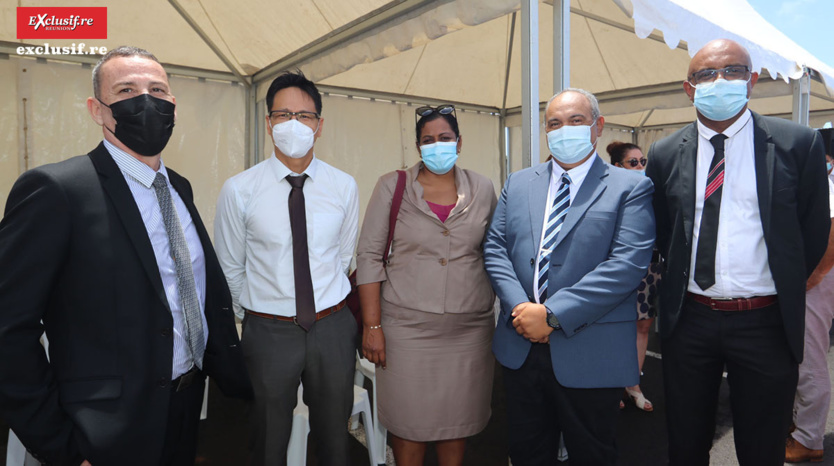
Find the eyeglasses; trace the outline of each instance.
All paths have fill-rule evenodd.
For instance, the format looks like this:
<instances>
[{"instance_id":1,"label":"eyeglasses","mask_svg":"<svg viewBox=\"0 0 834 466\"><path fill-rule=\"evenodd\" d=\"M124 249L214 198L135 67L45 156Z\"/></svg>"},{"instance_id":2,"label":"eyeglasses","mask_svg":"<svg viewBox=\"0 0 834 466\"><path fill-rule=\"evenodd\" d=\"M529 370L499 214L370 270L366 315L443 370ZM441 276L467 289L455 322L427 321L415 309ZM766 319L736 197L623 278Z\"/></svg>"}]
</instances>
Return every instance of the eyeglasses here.
<instances>
[{"instance_id":1,"label":"eyeglasses","mask_svg":"<svg viewBox=\"0 0 834 466\"><path fill-rule=\"evenodd\" d=\"M314 112L301 111L299 112L291 112L279 110L269 112L270 121L283 123L290 120L295 115L296 120L305 124L311 125L319 119L320 115Z\"/></svg>"},{"instance_id":2,"label":"eyeglasses","mask_svg":"<svg viewBox=\"0 0 834 466\"><path fill-rule=\"evenodd\" d=\"M750 71L748 67L744 65L734 65L719 69L708 69L700 70L691 74L689 78L689 82L694 85L712 82L716 80L720 74L723 78L729 81L736 80L748 80L750 77Z\"/></svg>"},{"instance_id":3,"label":"eyeglasses","mask_svg":"<svg viewBox=\"0 0 834 466\"><path fill-rule=\"evenodd\" d=\"M436 112L442 115L447 115L452 114L456 118L456 113L454 105L448 104L444 104L436 107L426 106L419 107L415 110L416 118L420 118L428 116L435 112Z\"/></svg>"},{"instance_id":4,"label":"eyeglasses","mask_svg":"<svg viewBox=\"0 0 834 466\"><path fill-rule=\"evenodd\" d=\"M640 159L632 159L625 161L624 162L624 163L629 165L630 167L635 168L639 165L645 167L647 163L647 158L644 157Z\"/></svg>"}]
</instances>

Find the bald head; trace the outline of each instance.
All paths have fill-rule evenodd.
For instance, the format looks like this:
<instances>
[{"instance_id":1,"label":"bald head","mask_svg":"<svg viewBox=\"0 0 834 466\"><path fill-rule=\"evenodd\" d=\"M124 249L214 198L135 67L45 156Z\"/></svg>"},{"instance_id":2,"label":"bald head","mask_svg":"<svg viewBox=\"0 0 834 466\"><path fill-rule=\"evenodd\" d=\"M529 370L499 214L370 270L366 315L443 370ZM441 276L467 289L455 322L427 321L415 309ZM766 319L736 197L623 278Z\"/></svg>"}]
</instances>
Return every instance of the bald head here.
<instances>
[{"instance_id":1,"label":"bald head","mask_svg":"<svg viewBox=\"0 0 834 466\"><path fill-rule=\"evenodd\" d=\"M752 64L749 53L743 46L736 42L728 39L718 39L708 43L696 53L694 57L691 59L687 75L687 81L695 72L706 69L721 69L733 65L743 65L752 70Z\"/></svg>"}]
</instances>

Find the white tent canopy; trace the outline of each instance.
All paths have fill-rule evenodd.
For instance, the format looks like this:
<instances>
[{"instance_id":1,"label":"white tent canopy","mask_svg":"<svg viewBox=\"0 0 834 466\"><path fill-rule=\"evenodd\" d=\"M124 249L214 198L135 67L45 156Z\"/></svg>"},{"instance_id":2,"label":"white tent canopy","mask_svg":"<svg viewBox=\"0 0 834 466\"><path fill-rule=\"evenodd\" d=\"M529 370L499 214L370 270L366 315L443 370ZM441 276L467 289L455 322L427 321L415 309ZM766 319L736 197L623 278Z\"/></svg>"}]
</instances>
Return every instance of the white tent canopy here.
<instances>
[{"instance_id":1,"label":"white tent canopy","mask_svg":"<svg viewBox=\"0 0 834 466\"><path fill-rule=\"evenodd\" d=\"M325 90L325 134L317 146L317 155L358 178L363 206L379 174L417 161L411 104L454 102L458 106L465 143L461 163L489 175L498 187L506 174L505 147L518 167L521 94L521 20L518 0L237 0L150 0L140 3L87 0L84 5L108 7L108 39L85 42L110 49L125 44L140 46L156 54L177 82L172 82L180 110L174 137L166 150L166 163L180 162L196 171L182 170L195 184L200 209L210 221L221 181L270 154L270 140L264 132L264 95L271 79L285 69L300 67ZM605 140L630 139L645 145L671 129L694 119L694 112L681 87L691 54L706 41L720 37L732 37L749 47L755 67L784 80L760 79L750 106L761 113L791 117L796 86L785 82L811 68L809 107L813 126L834 116L834 72L769 25L743 0L570 0L570 84L596 93L607 121ZM0 78L11 85L0 88L0 139L9 149L0 154L0 202L21 170L88 151L102 135L85 117L84 100L89 94L89 66L97 56L49 56L36 61L16 55L17 46L45 44L15 39L16 9L8 2L0 6L0 58ZM553 93L552 0L539 3L539 102L545 102ZM66 6L60 0L18 0L17 6ZM69 46L79 40L48 40L49 46Z\"/></svg>"}]
</instances>

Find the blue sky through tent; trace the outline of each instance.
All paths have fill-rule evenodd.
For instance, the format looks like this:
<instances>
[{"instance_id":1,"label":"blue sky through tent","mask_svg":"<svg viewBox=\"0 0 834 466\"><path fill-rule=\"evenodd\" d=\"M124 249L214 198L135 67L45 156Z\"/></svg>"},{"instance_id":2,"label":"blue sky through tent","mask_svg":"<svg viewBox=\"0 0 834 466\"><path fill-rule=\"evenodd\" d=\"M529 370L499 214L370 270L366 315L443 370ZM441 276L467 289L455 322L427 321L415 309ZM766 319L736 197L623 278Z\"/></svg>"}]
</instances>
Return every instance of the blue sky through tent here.
<instances>
[{"instance_id":1,"label":"blue sky through tent","mask_svg":"<svg viewBox=\"0 0 834 466\"><path fill-rule=\"evenodd\" d=\"M834 0L747 0L750 5L769 22L799 45L830 67L834 67L834 34L831 29L834 25Z\"/></svg>"}]
</instances>

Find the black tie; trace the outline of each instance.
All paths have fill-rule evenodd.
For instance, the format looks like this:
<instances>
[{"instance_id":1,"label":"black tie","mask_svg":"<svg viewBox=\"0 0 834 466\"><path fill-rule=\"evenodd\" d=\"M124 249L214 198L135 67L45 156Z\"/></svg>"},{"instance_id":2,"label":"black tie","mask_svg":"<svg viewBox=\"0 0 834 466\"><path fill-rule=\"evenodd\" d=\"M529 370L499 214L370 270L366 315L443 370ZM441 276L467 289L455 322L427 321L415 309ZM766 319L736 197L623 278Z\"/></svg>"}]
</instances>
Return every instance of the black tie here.
<instances>
[{"instance_id":1,"label":"black tie","mask_svg":"<svg viewBox=\"0 0 834 466\"><path fill-rule=\"evenodd\" d=\"M696 284L703 290L710 288L715 282L715 260L720 208L724 178L724 142L728 137L720 133L709 139L714 149L714 156L712 160L707 178L704 199L704 203L701 220L694 276Z\"/></svg>"},{"instance_id":2,"label":"black tie","mask_svg":"<svg viewBox=\"0 0 834 466\"><path fill-rule=\"evenodd\" d=\"M305 201L303 190L303 186L308 176L306 174L299 176L290 175L285 177L292 187L288 200L293 246L294 277L296 306L296 320L298 325L309 331L315 321L316 309L309 260L306 222Z\"/></svg>"}]
</instances>

